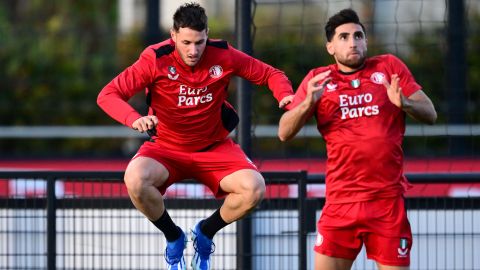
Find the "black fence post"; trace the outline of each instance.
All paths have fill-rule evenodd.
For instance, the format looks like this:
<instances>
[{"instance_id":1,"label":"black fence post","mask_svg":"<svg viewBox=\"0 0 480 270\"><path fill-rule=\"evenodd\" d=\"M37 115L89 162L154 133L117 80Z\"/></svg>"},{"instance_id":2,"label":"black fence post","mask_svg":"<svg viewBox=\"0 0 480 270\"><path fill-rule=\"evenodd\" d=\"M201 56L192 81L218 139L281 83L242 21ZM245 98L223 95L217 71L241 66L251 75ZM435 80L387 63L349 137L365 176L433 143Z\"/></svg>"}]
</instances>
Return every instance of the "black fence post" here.
<instances>
[{"instance_id":1,"label":"black fence post","mask_svg":"<svg viewBox=\"0 0 480 270\"><path fill-rule=\"evenodd\" d=\"M251 83L241 78L238 78L237 83L237 102L239 117L240 119L237 131L238 142L249 158L251 154L251 98L252 87ZM251 0L236 0L236 30L237 48L247 54L252 55L251 23Z\"/></svg>"},{"instance_id":2,"label":"black fence post","mask_svg":"<svg viewBox=\"0 0 480 270\"><path fill-rule=\"evenodd\" d=\"M161 32L159 24L160 16L160 0L147 0L146 3L146 14L144 39L146 45L150 45L161 41L164 37Z\"/></svg>"},{"instance_id":3,"label":"black fence post","mask_svg":"<svg viewBox=\"0 0 480 270\"><path fill-rule=\"evenodd\" d=\"M302 171L299 179L298 180L298 209L299 213L298 218L298 242L299 270L307 270L307 250L306 246L307 234L307 230L306 223L311 221L307 220L306 210L307 190L307 171Z\"/></svg>"},{"instance_id":4,"label":"black fence post","mask_svg":"<svg viewBox=\"0 0 480 270\"><path fill-rule=\"evenodd\" d=\"M56 204L55 185L55 181L56 181L55 177L48 177L47 180L47 269L52 270L56 270Z\"/></svg>"},{"instance_id":5,"label":"black fence post","mask_svg":"<svg viewBox=\"0 0 480 270\"><path fill-rule=\"evenodd\" d=\"M237 104L240 121L237 130L237 134L238 142L247 156L251 156L251 95L252 87L250 83L243 79L237 78ZM236 30L237 48L247 54L252 54L251 25L251 0L236 0L235 4L236 22ZM237 269L252 269L252 223L250 215L237 222L237 252L240 256L237 256Z\"/></svg>"},{"instance_id":6,"label":"black fence post","mask_svg":"<svg viewBox=\"0 0 480 270\"><path fill-rule=\"evenodd\" d=\"M448 45L447 49L446 64L448 102L448 124L462 124L466 123L467 109L467 89L466 80L467 76L466 51L466 20L464 0L449 0L447 5L448 19L447 43ZM465 138L452 137L450 143L450 153L457 156L463 156L467 153L468 149Z\"/></svg>"}]
</instances>

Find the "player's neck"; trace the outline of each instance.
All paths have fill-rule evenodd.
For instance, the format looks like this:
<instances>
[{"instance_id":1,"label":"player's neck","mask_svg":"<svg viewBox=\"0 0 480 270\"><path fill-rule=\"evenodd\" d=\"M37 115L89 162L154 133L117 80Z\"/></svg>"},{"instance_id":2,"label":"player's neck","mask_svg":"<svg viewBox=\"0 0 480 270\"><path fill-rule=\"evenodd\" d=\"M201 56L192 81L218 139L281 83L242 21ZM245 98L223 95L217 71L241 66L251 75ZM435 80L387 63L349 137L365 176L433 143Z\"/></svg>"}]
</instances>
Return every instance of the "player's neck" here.
<instances>
[{"instance_id":1,"label":"player's neck","mask_svg":"<svg viewBox=\"0 0 480 270\"><path fill-rule=\"evenodd\" d=\"M346 75L354 74L360 70L362 70L365 66L365 62L363 62L361 66L354 68L347 66L341 64L337 62L337 66L339 73Z\"/></svg>"}]
</instances>

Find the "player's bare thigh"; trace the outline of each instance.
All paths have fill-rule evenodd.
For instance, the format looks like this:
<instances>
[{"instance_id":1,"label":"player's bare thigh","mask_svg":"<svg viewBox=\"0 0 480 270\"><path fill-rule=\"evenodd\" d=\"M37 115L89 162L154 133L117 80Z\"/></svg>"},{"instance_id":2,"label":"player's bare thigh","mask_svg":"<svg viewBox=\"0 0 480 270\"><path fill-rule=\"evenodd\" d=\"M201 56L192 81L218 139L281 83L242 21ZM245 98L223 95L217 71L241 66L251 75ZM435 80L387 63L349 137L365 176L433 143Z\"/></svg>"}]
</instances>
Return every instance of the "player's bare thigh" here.
<instances>
[{"instance_id":1,"label":"player's bare thigh","mask_svg":"<svg viewBox=\"0 0 480 270\"><path fill-rule=\"evenodd\" d=\"M169 173L165 166L154 159L147 157L140 156L135 158L131 160L126 169L125 174L125 182L127 187L144 186L153 186L158 187L162 186L169 177Z\"/></svg>"},{"instance_id":2,"label":"player's bare thigh","mask_svg":"<svg viewBox=\"0 0 480 270\"><path fill-rule=\"evenodd\" d=\"M354 261L347 259L330 257L316 252L315 257L315 270L347 270L351 269ZM408 270L410 267L395 266L391 266L383 265L377 262L377 266L379 270Z\"/></svg>"},{"instance_id":3,"label":"player's bare thigh","mask_svg":"<svg viewBox=\"0 0 480 270\"><path fill-rule=\"evenodd\" d=\"M263 197L265 189L265 182L263 177L258 171L251 169L241 169L230 174L226 176L221 180L220 184L220 188L224 191L228 193L235 193L256 192Z\"/></svg>"},{"instance_id":4,"label":"player's bare thigh","mask_svg":"<svg viewBox=\"0 0 480 270\"><path fill-rule=\"evenodd\" d=\"M265 185L264 180L260 173L252 169L241 169L224 177L220 183L220 187L224 192L228 193L220 210L220 213L223 219L228 223L233 222L243 217L254 209L262 200L265 192Z\"/></svg>"},{"instance_id":5,"label":"player's bare thigh","mask_svg":"<svg viewBox=\"0 0 480 270\"><path fill-rule=\"evenodd\" d=\"M347 270L351 269L352 266L354 261L352 260L327 256L316 252L315 255L315 270Z\"/></svg>"}]
</instances>

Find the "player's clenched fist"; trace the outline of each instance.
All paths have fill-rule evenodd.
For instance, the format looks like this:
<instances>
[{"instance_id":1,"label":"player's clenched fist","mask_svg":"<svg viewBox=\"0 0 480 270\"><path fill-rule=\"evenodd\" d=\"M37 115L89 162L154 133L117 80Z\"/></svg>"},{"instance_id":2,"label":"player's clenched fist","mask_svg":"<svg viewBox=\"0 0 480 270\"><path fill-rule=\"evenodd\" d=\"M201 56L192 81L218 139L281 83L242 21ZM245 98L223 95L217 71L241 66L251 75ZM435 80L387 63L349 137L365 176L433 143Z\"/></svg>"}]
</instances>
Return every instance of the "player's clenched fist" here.
<instances>
[{"instance_id":1,"label":"player's clenched fist","mask_svg":"<svg viewBox=\"0 0 480 270\"><path fill-rule=\"evenodd\" d=\"M147 115L149 116L144 116L134 121L132 125L133 129L134 129L142 133L154 128L158 123L158 118L154 115Z\"/></svg>"}]
</instances>

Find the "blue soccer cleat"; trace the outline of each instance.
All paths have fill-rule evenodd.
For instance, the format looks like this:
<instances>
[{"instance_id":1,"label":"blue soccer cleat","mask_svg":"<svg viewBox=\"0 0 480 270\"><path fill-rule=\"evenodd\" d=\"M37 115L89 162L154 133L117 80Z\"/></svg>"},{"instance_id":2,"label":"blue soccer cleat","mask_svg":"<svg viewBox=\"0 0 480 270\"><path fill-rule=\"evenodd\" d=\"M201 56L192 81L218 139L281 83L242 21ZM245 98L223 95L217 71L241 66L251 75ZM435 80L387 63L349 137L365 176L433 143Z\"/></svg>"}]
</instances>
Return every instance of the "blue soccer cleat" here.
<instances>
[{"instance_id":1,"label":"blue soccer cleat","mask_svg":"<svg viewBox=\"0 0 480 270\"><path fill-rule=\"evenodd\" d=\"M215 246L212 240L206 236L201 232L200 227L202 221L197 224L192 232L192 237L193 245L195 252L191 264L193 270L210 270L210 255L215 251Z\"/></svg>"},{"instance_id":2,"label":"blue soccer cleat","mask_svg":"<svg viewBox=\"0 0 480 270\"><path fill-rule=\"evenodd\" d=\"M165 252L165 259L167 263L167 269L170 270L186 270L186 265L183 253L186 246L187 239L185 234L181 229L181 236L177 240L173 242L168 242L167 240L167 246Z\"/></svg>"}]
</instances>

